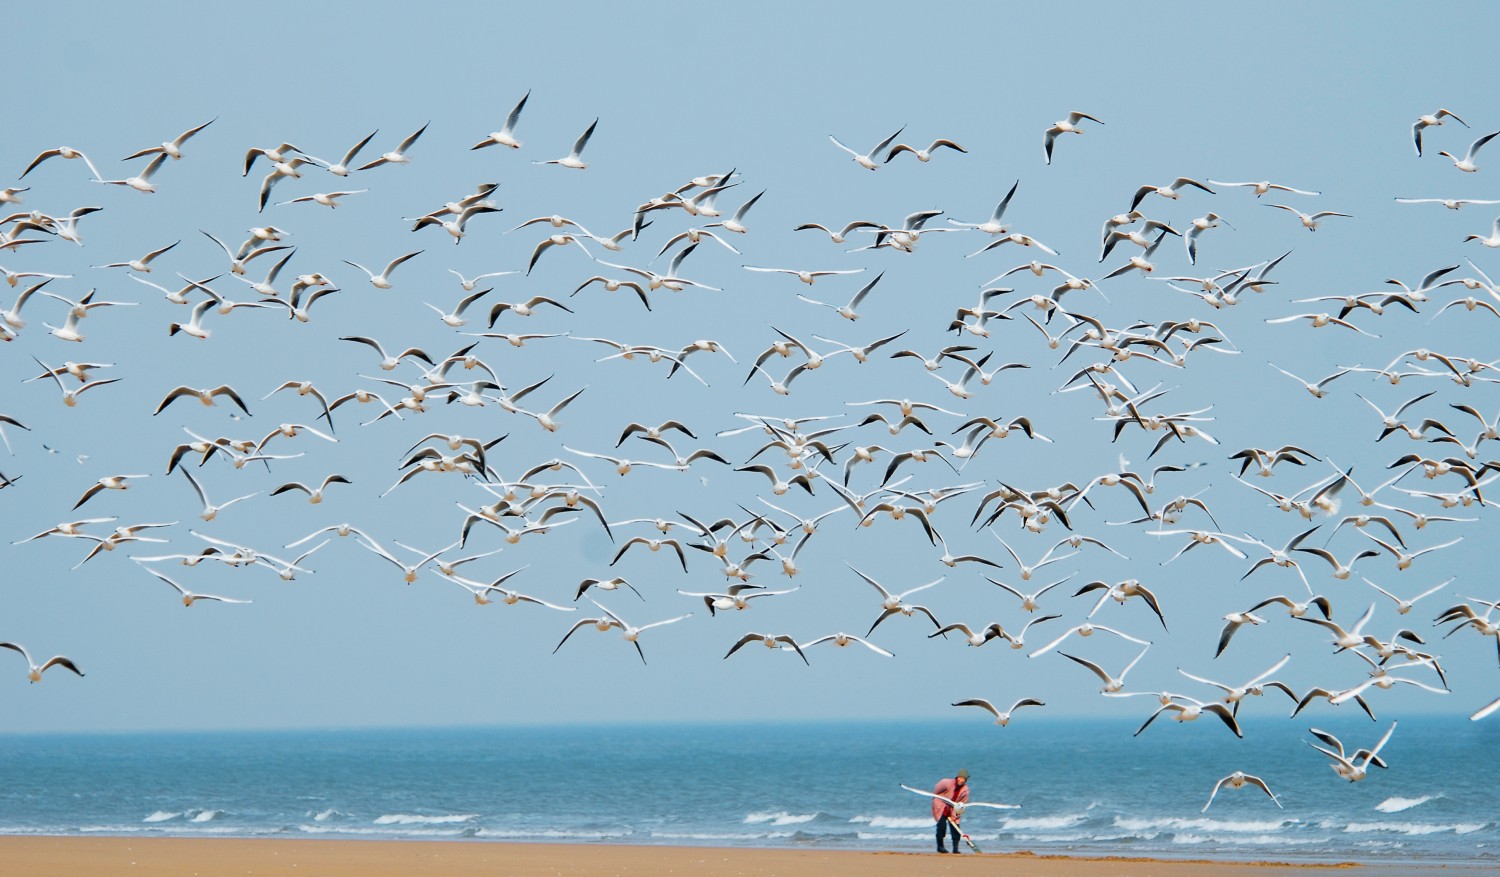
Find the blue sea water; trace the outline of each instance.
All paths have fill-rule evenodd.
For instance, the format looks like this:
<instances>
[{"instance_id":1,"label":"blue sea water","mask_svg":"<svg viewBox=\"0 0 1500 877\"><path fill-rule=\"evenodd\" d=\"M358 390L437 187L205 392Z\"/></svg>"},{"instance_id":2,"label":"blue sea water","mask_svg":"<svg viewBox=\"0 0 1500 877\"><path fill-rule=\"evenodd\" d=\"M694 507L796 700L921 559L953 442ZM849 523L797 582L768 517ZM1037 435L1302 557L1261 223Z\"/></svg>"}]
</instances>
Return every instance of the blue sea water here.
<instances>
[{"instance_id":1,"label":"blue sea water","mask_svg":"<svg viewBox=\"0 0 1500 877\"><path fill-rule=\"evenodd\" d=\"M1258 734L1251 720L1241 741L1217 723L1165 724L1132 739L1134 728L1103 721L1059 720L1021 713L1008 728L977 722L643 725L498 728L0 736L0 834L320 837L914 850L932 847L928 800L900 789L902 783L924 789L961 768L970 770L973 800L1021 804L1018 810L969 809L964 827L983 851L1338 861L1500 863L1500 806L1496 806L1493 764L1500 728L1455 717L1404 719L1383 753L1390 765L1357 784L1339 779L1312 748L1279 734ZM1216 779L1237 769L1264 777L1285 809L1255 789L1222 790L1207 813L1200 812ZM1342 718L1317 723L1352 747L1373 745L1386 726Z\"/></svg>"}]
</instances>

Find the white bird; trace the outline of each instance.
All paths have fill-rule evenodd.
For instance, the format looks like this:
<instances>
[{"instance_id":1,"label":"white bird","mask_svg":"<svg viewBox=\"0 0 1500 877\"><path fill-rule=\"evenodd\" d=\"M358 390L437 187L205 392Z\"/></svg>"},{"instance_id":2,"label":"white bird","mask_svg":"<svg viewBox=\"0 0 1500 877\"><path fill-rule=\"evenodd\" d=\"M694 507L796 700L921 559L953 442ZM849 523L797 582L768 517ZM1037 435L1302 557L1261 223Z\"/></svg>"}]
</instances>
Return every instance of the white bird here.
<instances>
[{"instance_id":1,"label":"white bird","mask_svg":"<svg viewBox=\"0 0 1500 877\"><path fill-rule=\"evenodd\" d=\"M142 564L142 568L170 586L179 593L184 607L190 607L195 601L200 600L233 604L248 604L254 601L237 599L207 594L192 592L182 586L167 576Z\"/></svg>"},{"instance_id":2,"label":"white bird","mask_svg":"<svg viewBox=\"0 0 1500 877\"><path fill-rule=\"evenodd\" d=\"M1054 122L1052 126L1046 129L1044 136L1044 147L1045 163L1050 165L1054 148L1056 137L1062 134L1071 133L1081 134L1086 132L1078 126L1081 121L1086 119L1102 125L1101 121L1089 114L1074 111L1069 113L1067 119Z\"/></svg>"},{"instance_id":3,"label":"white bird","mask_svg":"<svg viewBox=\"0 0 1500 877\"><path fill-rule=\"evenodd\" d=\"M100 267L109 268L123 267L142 273L151 273L150 263L158 257L171 250L179 244L180 240L170 245L154 250L139 258L120 262L106 264Z\"/></svg>"},{"instance_id":4,"label":"white bird","mask_svg":"<svg viewBox=\"0 0 1500 877\"><path fill-rule=\"evenodd\" d=\"M329 474L315 489L299 482L291 482L283 484L273 489L269 495L274 496L294 490L299 490L307 494L309 503L316 504L323 502L325 490L333 483L352 484L351 480L341 474Z\"/></svg>"},{"instance_id":5,"label":"white bird","mask_svg":"<svg viewBox=\"0 0 1500 877\"><path fill-rule=\"evenodd\" d=\"M163 154L169 156L175 160L182 158L181 148L186 141L213 123L217 119L211 119L210 121L189 129L170 141L166 141L156 146L145 148L125 157L122 161L128 161L133 159L155 154Z\"/></svg>"},{"instance_id":6,"label":"white bird","mask_svg":"<svg viewBox=\"0 0 1500 877\"><path fill-rule=\"evenodd\" d=\"M294 198L287 201L278 202L278 206L283 205L301 203L315 203L332 209L338 207L338 199L355 194L365 193L369 189L360 189L320 193Z\"/></svg>"},{"instance_id":7,"label":"white bird","mask_svg":"<svg viewBox=\"0 0 1500 877\"><path fill-rule=\"evenodd\" d=\"M1285 210L1297 215L1302 226L1310 231L1316 231L1321 221L1328 217L1337 217L1352 218L1350 214L1333 211L1322 211L1310 214L1304 213L1288 205L1269 203L1263 206Z\"/></svg>"},{"instance_id":8,"label":"white bird","mask_svg":"<svg viewBox=\"0 0 1500 877\"><path fill-rule=\"evenodd\" d=\"M921 162L928 162L939 148L948 148L958 152L967 154L968 150L951 140L943 138L934 140L926 149L909 146L903 143L894 145L887 154L884 163L889 163L895 156L904 152L910 152Z\"/></svg>"},{"instance_id":9,"label":"white bird","mask_svg":"<svg viewBox=\"0 0 1500 877\"><path fill-rule=\"evenodd\" d=\"M1279 809L1284 809L1279 801L1261 778L1238 771L1231 774L1219 780L1213 788L1209 798L1200 812L1206 812L1220 788L1227 787L1233 789L1243 788L1248 785L1259 788L1267 794L1277 805Z\"/></svg>"},{"instance_id":10,"label":"white bird","mask_svg":"<svg viewBox=\"0 0 1500 877\"><path fill-rule=\"evenodd\" d=\"M987 700L979 698L960 701L950 705L957 707L964 706L973 706L981 708L992 714L995 718L994 724L1001 726L1008 726L1014 711L1021 707L1030 706L1043 707L1045 703L1034 698L1023 698L1016 701L1005 711L1000 710Z\"/></svg>"},{"instance_id":11,"label":"white bird","mask_svg":"<svg viewBox=\"0 0 1500 877\"><path fill-rule=\"evenodd\" d=\"M1102 669L1099 665L1087 660L1059 651L1059 654L1092 671L1104 684L1100 691L1106 694L1117 694L1123 689L1126 676L1129 672L1145 655L1149 650L1149 646L1141 651L1121 672L1120 677L1115 677ZM1040 652L1031 654L1033 657Z\"/></svg>"},{"instance_id":12,"label":"white bird","mask_svg":"<svg viewBox=\"0 0 1500 877\"><path fill-rule=\"evenodd\" d=\"M71 659L60 655L52 657L40 665L36 664L24 646L9 642L0 642L0 648L4 648L19 652L28 664L28 677L31 683L39 682L44 672L54 666L60 666L75 673L81 677L85 675L74 663Z\"/></svg>"},{"instance_id":13,"label":"white bird","mask_svg":"<svg viewBox=\"0 0 1500 877\"><path fill-rule=\"evenodd\" d=\"M471 151L494 145L501 145L514 149L518 149L524 144L515 138L514 131L520 115L530 95L529 89L507 116L505 123L500 131L491 133L483 140L471 147Z\"/></svg>"},{"instance_id":14,"label":"white bird","mask_svg":"<svg viewBox=\"0 0 1500 877\"><path fill-rule=\"evenodd\" d=\"M907 786L903 784L901 788L923 796L944 801L952 808L955 814L961 814L964 809L971 807L982 807L994 809L1020 809L1020 805L971 801L957 802L944 796Z\"/></svg>"},{"instance_id":15,"label":"white bird","mask_svg":"<svg viewBox=\"0 0 1500 877\"><path fill-rule=\"evenodd\" d=\"M1054 640L1029 654L1028 658L1034 658L1050 651L1062 643L1067 637L1076 633L1081 637L1088 637L1097 631L1105 631L1133 643L1145 646L1148 650L1151 643L1134 637L1109 627L1086 622L1070 628ZM1124 672L1119 679L1123 680ZM1147 650L1143 648L1142 655Z\"/></svg>"},{"instance_id":16,"label":"white bird","mask_svg":"<svg viewBox=\"0 0 1500 877\"><path fill-rule=\"evenodd\" d=\"M765 273L778 273L787 274L798 278L802 282L810 285L814 284L818 277L855 274L863 272L865 268L836 270L807 270L760 267L745 265L746 270Z\"/></svg>"},{"instance_id":17,"label":"white bird","mask_svg":"<svg viewBox=\"0 0 1500 877\"><path fill-rule=\"evenodd\" d=\"M1178 177L1171 183L1164 186L1144 185L1138 188L1130 206L1130 210L1135 210L1147 195L1154 194L1173 200L1180 199L1182 190L1189 187L1197 188L1210 194L1215 194L1215 192L1202 183L1187 177Z\"/></svg>"},{"instance_id":18,"label":"white bird","mask_svg":"<svg viewBox=\"0 0 1500 877\"><path fill-rule=\"evenodd\" d=\"M1441 126L1445 118L1451 118L1468 128L1470 126L1455 114L1448 110L1440 108L1434 113L1421 115L1412 126L1412 134L1416 153L1418 157L1422 157L1422 133L1425 128L1435 126Z\"/></svg>"},{"instance_id":19,"label":"white bird","mask_svg":"<svg viewBox=\"0 0 1500 877\"><path fill-rule=\"evenodd\" d=\"M182 467L181 470L190 483L203 506L200 516L205 521L212 521L219 512L238 502L258 495L259 491L233 499L220 504L210 503L203 488L186 467Z\"/></svg>"},{"instance_id":20,"label":"white bird","mask_svg":"<svg viewBox=\"0 0 1500 877\"><path fill-rule=\"evenodd\" d=\"M355 144L351 149L346 152L339 162L331 164L308 155L315 163L323 165L329 172L341 177L346 177L354 171L350 166L358 154L378 132L378 128ZM327 196L331 199L344 194L354 194L352 191L343 193L333 193ZM294 199L293 203L308 199ZM337 205L330 203L326 205L332 207ZM325 202L321 200L317 201L321 204ZM320 197L315 195L315 200Z\"/></svg>"},{"instance_id":21,"label":"white bird","mask_svg":"<svg viewBox=\"0 0 1500 877\"><path fill-rule=\"evenodd\" d=\"M479 203L467 207L457 214L455 219L447 220L432 215L422 217L415 222L412 231L428 226L439 226L450 234L454 239L455 245L459 244L466 233L466 224L473 216L482 214L500 212L500 209L484 203Z\"/></svg>"},{"instance_id":22,"label":"white bird","mask_svg":"<svg viewBox=\"0 0 1500 877\"><path fill-rule=\"evenodd\" d=\"M97 494L106 489L115 490L127 490L131 485L131 481L135 479L143 479L150 476L142 474L140 475L125 475L107 476L99 479L95 484L88 488L73 507L75 510Z\"/></svg>"},{"instance_id":23,"label":"white bird","mask_svg":"<svg viewBox=\"0 0 1500 877\"><path fill-rule=\"evenodd\" d=\"M1488 248L1500 248L1500 218L1497 218L1493 224L1491 234L1487 237L1475 234L1469 234L1464 238L1463 242L1478 241Z\"/></svg>"},{"instance_id":24,"label":"white bird","mask_svg":"<svg viewBox=\"0 0 1500 877\"><path fill-rule=\"evenodd\" d=\"M378 275L362 265L348 260L342 260L347 264L360 270L367 274L370 284L376 288L383 290L393 288L390 279L390 275L397 267L425 251L416 251L397 258L388 263Z\"/></svg>"},{"instance_id":25,"label":"white bird","mask_svg":"<svg viewBox=\"0 0 1500 877\"><path fill-rule=\"evenodd\" d=\"M814 300L800 294L796 295L799 299L805 302L829 308L842 317L851 321L859 320L860 315L856 311L874 287L885 276L883 272L863 287L844 305L837 305Z\"/></svg>"},{"instance_id":26,"label":"white bird","mask_svg":"<svg viewBox=\"0 0 1500 877\"><path fill-rule=\"evenodd\" d=\"M1389 740L1398 723L1393 722L1378 742L1371 750L1359 750L1351 756L1345 756L1341 745L1336 746L1337 752L1309 743L1311 747L1332 759L1334 763L1329 765L1339 776L1352 782L1356 782L1365 778L1368 769L1372 764L1384 767L1384 762L1379 759L1379 753ZM1311 728L1315 735L1327 743L1332 737L1332 746L1338 739Z\"/></svg>"},{"instance_id":27,"label":"white bird","mask_svg":"<svg viewBox=\"0 0 1500 877\"><path fill-rule=\"evenodd\" d=\"M1207 181L1210 185L1230 187L1245 187L1252 188L1256 197L1258 198L1270 191L1282 191L1290 193L1311 196L1319 196L1320 192L1302 190L1268 181L1232 182L1215 181L1211 179Z\"/></svg>"},{"instance_id":28,"label":"white bird","mask_svg":"<svg viewBox=\"0 0 1500 877\"><path fill-rule=\"evenodd\" d=\"M779 650L786 648L795 652L810 666L804 653L793 637L785 634L778 635L758 633L747 633L734 644L725 655L725 660L741 648L749 643L758 642L770 649Z\"/></svg>"},{"instance_id":29,"label":"white bird","mask_svg":"<svg viewBox=\"0 0 1500 877\"><path fill-rule=\"evenodd\" d=\"M888 137L879 142L867 153L862 154L840 142L835 136L829 135L830 141L840 149L848 153L854 162L871 171L878 169L879 165L876 158L889 147L892 143L904 130L903 126Z\"/></svg>"},{"instance_id":30,"label":"white bird","mask_svg":"<svg viewBox=\"0 0 1500 877\"><path fill-rule=\"evenodd\" d=\"M826 642L831 642L838 647L845 647L853 643L858 643L879 654L888 657L894 657L892 653L857 636L840 632L820 637L799 645L799 650L808 648Z\"/></svg>"},{"instance_id":31,"label":"white bird","mask_svg":"<svg viewBox=\"0 0 1500 877\"><path fill-rule=\"evenodd\" d=\"M1449 585L1454 581L1452 577L1407 600L1400 598L1366 578L1362 577L1365 583L1395 602L1398 614L1404 615L1409 613L1416 602L1435 593Z\"/></svg>"},{"instance_id":32,"label":"white bird","mask_svg":"<svg viewBox=\"0 0 1500 877\"><path fill-rule=\"evenodd\" d=\"M54 157L60 157L66 160L81 159L90 171L93 180L98 181L103 179L92 162L82 151L66 146L43 151L28 165L19 178L23 178L43 162Z\"/></svg>"},{"instance_id":33,"label":"white bird","mask_svg":"<svg viewBox=\"0 0 1500 877\"><path fill-rule=\"evenodd\" d=\"M1500 130L1482 136L1471 143L1464 157L1460 159L1444 150L1438 153L1451 159L1458 170L1470 173L1478 172L1479 168L1474 162L1475 156L1480 149L1499 134Z\"/></svg>"},{"instance_id":34,"label":"white bird","mask_svg":"<svg viewBox=\"0 0 1500 877\"><path fill-rule=\"evenodd\" d=\"M575 142L569 154L563 158L543 161L536 161L532 163L543 164L552 164L567 168L583 170L589 165L581 159L581 153L587 145L597 126L599 121L597 117Z\"/></svg>"},{"instance_id":35,"label":"white bird","mask_svg":"<svg viewBox=\"0 0 1500 877\"><path fill-rule=\"evenodd\" d=\"M410 159L406 156L406 152L413 146L419 137L423 134L430 123L427 123L400 143L395 150L384 153L376 159L362 166L357 170L364 171L389 163L409 163Z\"/></svg>"}]
</instances>

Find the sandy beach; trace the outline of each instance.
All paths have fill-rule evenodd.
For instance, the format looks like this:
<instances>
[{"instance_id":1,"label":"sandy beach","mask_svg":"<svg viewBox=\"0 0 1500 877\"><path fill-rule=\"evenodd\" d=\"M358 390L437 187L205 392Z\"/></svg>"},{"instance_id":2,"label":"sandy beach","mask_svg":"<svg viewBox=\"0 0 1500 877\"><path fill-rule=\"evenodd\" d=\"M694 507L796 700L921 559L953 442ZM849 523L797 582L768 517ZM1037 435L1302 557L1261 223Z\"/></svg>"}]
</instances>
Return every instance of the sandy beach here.
<instances>
[{"instance_id":1,"label":"sandy beach","mask_svg":"<svg viewBox=\"0 0 1500 877\"><path fill-rule=\"evenodd\" d=\"M999 873L1019 877L1278 877L1295 873L1366 874L1481 873L1478 867L1236 862L1118 858L1081 858L1013 853L946 855L928 853L515 843L92 837L0 837L0 858L7 873L39 877L114 877L118 875L161 877L224 877L241 874L262 877L383 877L497 875L512 877L604 877L608 875L690 874L694 877L781 877L858 875L862 877L905 877L912 874L991 875Z\"/></svg>"}]
</instances>

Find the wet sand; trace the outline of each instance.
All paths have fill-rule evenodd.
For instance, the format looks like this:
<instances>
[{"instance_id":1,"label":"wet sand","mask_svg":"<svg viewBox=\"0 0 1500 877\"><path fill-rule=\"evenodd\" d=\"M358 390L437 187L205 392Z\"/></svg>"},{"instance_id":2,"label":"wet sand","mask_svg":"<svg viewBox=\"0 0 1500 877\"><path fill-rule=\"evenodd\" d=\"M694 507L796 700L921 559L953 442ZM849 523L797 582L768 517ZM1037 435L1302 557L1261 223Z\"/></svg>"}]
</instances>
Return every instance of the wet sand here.
<instances>
[{"instance_id":1,"label":"wet sand","mask_svg":"<svg viewBox=\"0 0 1500 877\"><path fill-rule=\"evenodd\" d=\"M268 877L410 877L417 875L508 877L611 877L615 875L690 875L698 877L900 877L912 875L1005 875L1009 877L1281 877L1294 874L1362 875L1481 874L1481 867L1243 862L1106 857L1070 857L1013 853L943 855L927 852L885 852L606 845L286 839L62 837L0 837L0 859L5 873L38 877L224 877L229 874Z\"/></svg>"}]
</instances>

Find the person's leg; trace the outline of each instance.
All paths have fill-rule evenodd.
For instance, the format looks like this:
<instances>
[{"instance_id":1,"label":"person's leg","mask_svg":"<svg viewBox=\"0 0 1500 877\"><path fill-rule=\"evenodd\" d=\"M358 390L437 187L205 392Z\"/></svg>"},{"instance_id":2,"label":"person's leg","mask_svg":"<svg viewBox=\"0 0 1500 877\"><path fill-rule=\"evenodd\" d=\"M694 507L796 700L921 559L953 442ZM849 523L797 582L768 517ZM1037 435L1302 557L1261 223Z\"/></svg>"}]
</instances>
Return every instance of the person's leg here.
<instances>
[{"instance_id":1,"label":"person's leg","mask_svg":"<svg viewBox=\"0 0 1500 877\"><path fill-rule=\"evenodd\" d=\"M960 830L958 826L950 821L946 821L948 826L951 838L952 853L960 853Z\"/></svg>"},{"instance_id":2,"label":"person's leg","mask_svg":"<svg viewBox=\"0 0 1500 877\"><path fill-rule=\"evenodd\" d=\"M947 851L945 845L945 834L946 820L939 820L936 824L936 843L938 852L943 853Z\"/></svg>"}]
</instances>

